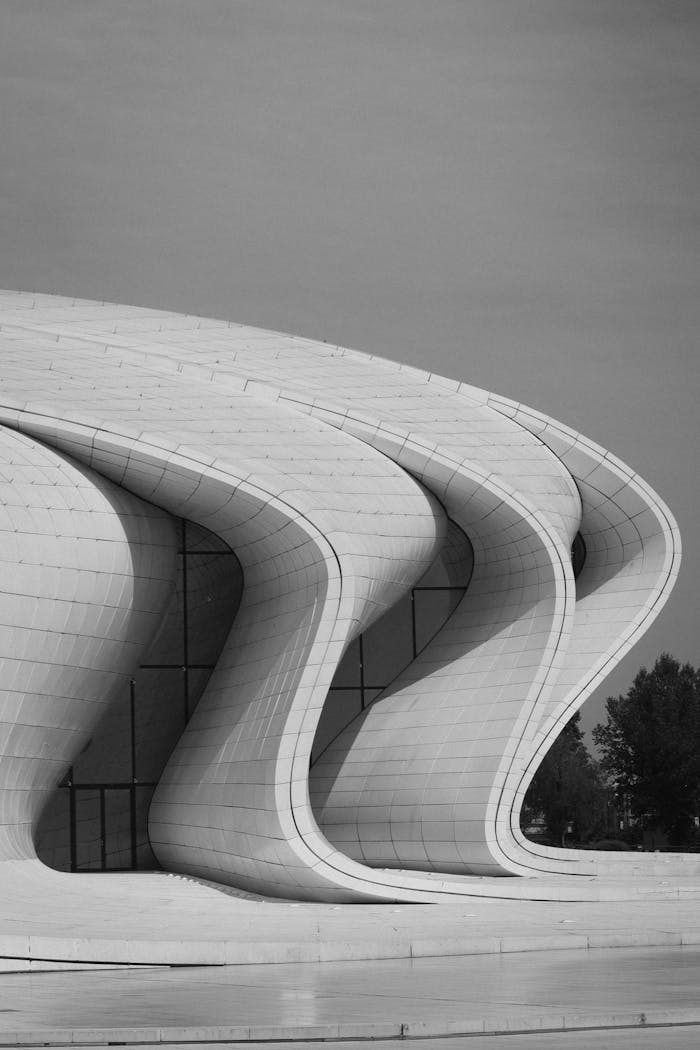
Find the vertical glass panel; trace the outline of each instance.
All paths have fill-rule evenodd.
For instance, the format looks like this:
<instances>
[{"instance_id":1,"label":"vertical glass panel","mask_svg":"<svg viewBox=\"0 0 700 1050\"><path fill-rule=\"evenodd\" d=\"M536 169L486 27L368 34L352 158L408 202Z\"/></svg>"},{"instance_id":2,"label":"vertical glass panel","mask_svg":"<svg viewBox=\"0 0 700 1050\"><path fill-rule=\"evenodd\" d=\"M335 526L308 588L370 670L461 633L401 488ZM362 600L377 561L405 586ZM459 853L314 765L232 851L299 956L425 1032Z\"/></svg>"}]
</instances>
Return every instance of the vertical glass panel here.
<instances>
[{"instance_id":1,"label":"vertical glass panel","mask_svg":"<svg viewBox=\"0 0 700 1050\"><path fill-rule=\"evenodd\" d=\"M199 702L207 684L213 673L213 669L195 669L188 672L189 717L191 717Z\"/></svg>"},{"instance_id":2,"label":"vertical glass panel","mask_svg":"<svg viewBox=\"0 0 700 1050\"><path fill-rule=\"evenodd\" d=\"M143 664L173 664L182 665L184 661L184 596L182 566L182 559L179 555L176 560L177 569L170 600L163 619L149 648L143 658Z\"/></svg>"},{"instance_id":3,"label":"vertical glass panel","mask_svg":"<svg viewBox=\"0 0 700 1050\"><path fill-rule=\"evenodd\" d=\"M69 788L61 787L54 793L40 818L35 838L37 851L44 863L58 870L70 871L70 813Z\"/></svg>"},{"instance_id":4,"label":"vertical glass panel","mask_svg":"<svg viewBox=\"0 0 700 1050\"><path fill-rule=\"evenodd\" d=\"M328 745L362 710L362 695L360 689L338 688L332 687L329 691L319 722L314 740L312 763Z\"/></svg>"},{"instance_id":5,"label":"vertical glass panel","mask_svg":"<svg viewBox=\"0 0 700 1050\"><path fill-rule=\"evenodd\" d=\"M364 706L365 708L369 706L383 693L384 689L364 689Z\"/></svg>"},{"instance_id":6,"label":"vertical glass panel","mask_svg":"<svg viewBox=\"0 0 700 1050\"><path fill-rule=\"evenodd\" d=\"M213 664L218 656L229 632L241 600L243 583L242 573L238 559L230 554L187 554L187 660L189 664Z\"/></svg>"},{"instance_id":7,"label":"vertical glass panel","mask_svg":"<svg viewBox=\"0 0 700 1050\"><path fill-rule=\"evenodd\" d=\"M360 660L359 649L359 640L355 639L351 643L339 665L333 679L333 686L351 687L355 687L359 688L361 680Z\"/></svg>"},{"instance_id":8,"label":"vertical glass panel","mask_svg":"<svg viewBox=\"0 0 700 1050\"><path fill-rule=\"evenodd\" d=\"M90 744L83 754L78 757L74 764L74 783L99 783L120 781L131 778L131 729L130 706L130 683L125 679L96 729Z\"/></svg>"},{"instance_id":9,"label":"vertical glass panel","mask_svg":"<svg viewBox=\"0 0 700 1050\"><path fill-rule=\"evenodd\" d=\"M154 870L160 867L152 851L148 837L148 814L151 801L155 788L151 786L136 786L135 791L136 825L137 868L141 870L148 869Z\"/></svg>"},{"instance_id":10,"label":"vertical glass panel","mask_svg":"<svg viewBox=\"0 0 700 1050\"><path fill-rule=\"evenodd\" d=\"M154 781L158 779L185 726L185 695L186 675L182 669L152 669L142 668L135 677L135 699L136 779L142 781Z\"/></svg>"},{"instance_id":11,"label":"vertical glass panel","mask_svg":"<svg viewBox=\"0 0 700 1050\"><path fill-rule=\"evenodd\" d=\"M445 564L445 558L448 552L444 549L438 555L435 560L417 584L417 586L429 586L433 587L450 586L450 580L447 567Z\"/></svg>"},{"instance_id":12,"label":"vertical glass panel","mask_svg":"<svg viewBox=\"0 0 700 1050\"><path fill-rule=\"evenodd\" d=\"M571 550L571 557L573 574L575 579L579 576L585 563L586 555L586 545L582 535L579 531L574 538Z\"/></svg>"},{"instance_id":13,"label":"vertical glass panel","mask_svg":"<svg viewBox=\"0 0 700 1050\"><path fill-rule=\"evenodd\" d=\"M407 595L366 631L363 636L364 674L365 685L369 687L385 687L413 660L411 598Z\"/></svg>"},{"instance_id":14,"label":"vertical glass panel","mask_svg":"<svg viewBox=\"0 0 700 1050\"><path fill-rule=\"evenodd\" d=\"M199 524L189 521L184 522L185 530L185 549L189 551L219 551L230 552L231 548L227 545L225 541Z\"/></svg>"},{"instance_id":15,"label":"vertical glass panel","mask_svg":"<svg viewBox=\"0 0 700 1050\"><path fill-rule=\"evenodd\" d=\"M472 546L467 536L455 523L450 521L443 547L414 590L414 597L407 595L353 642L336 672L314 741L313 760L317 758L329 743L360 711L350 705L344 706L338 687L362 687L365 708L378 698L413 660L438 632L463 598L473 570L474 559ZM362 673L360 669L360 651L362 655Z\"/></svg>"},{"instance_id":16,"label":"vertical glass panel","mask_svg":"<svg viewBox=\"0 0 700 1050\"><path fill-rule=\"evenodd\" d=\"M104 831L106 868L111 869L131 869L131 813L130 792L129 788L105 789L105 824Z\"/></svg>"},{"instance_id":17,"label":"vertical glass panel","mask_svg":"<svg viewBox=\"0 0 700 1050\"><path fill-rule=\"evenodd\" d=\"M77 870L100 870L102 866L102 836L103 832L100 809L100 791L92 789L75 789L75 811L76 817L75 832L76 864Z\"/></svg>"},{"instance_id":18,"label":"vertical glass panel","mask_svg":"<svg viewBox=\"0 0 700 1050\"><path fill-rule=\"evenodd\" d=\"M416 638L416 650L419 654L437 633L457 606L466 592L464 589L434 590L423 590L416 588L414 595L414 607Z\"/></svg>"},{"instance_id":19,"label":"vertical glass panel","mask_svg":"<svg viewBox=\"0 0 700 1050\"><path fill-rule=\"evenodd\" d=\"M445 544L435 564L419 582L419 586L430 586L443 585L463 587L468 586L474 568L474 554L472 544L461 528L454 521L449 521Z\"/></svg>"},{"instance_id":20,"label":"vertical glass panel","mask_svg":"<svg viewBox=\"0 0 700 1050\"><path fill-rule=\"evenodd\" d=\"M45 809L37 834L37 848L42 861L70 871L73 850L78 870L129 869L134 865L134 846L137 867L158 868L148 840L147 818L154 787L203 692L240 604L244 579L239 561L223 540L196 524L181 521L179 550L174 571L170 601L159 628L133 678L133 708L130 681L125 679L117 696L111 702L84 753L75 762L73 771L75 819L72 827L69 789L60 788Z\"/></svg>"}]
</instances>

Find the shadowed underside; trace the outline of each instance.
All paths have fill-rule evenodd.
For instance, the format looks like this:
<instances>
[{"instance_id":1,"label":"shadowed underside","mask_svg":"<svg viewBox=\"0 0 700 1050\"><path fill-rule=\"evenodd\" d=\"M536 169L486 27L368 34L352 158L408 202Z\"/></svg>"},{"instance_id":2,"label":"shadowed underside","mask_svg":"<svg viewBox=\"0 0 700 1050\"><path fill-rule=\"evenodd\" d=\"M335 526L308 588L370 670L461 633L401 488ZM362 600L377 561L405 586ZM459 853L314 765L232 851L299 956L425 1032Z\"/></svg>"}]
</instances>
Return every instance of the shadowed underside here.
<instances>
[{"instance_id":1,"label":"shadowed underside","mask_svg":"<svg viewBox=\"0 0 700 1050\"><path fill-rule=\"evenodd\" d=\"M646 484L613 456L551 419L486 392L381 359L284 335L159 311L7 292L2 296L0 424L13 495L5 494L6 561L23 567L5 575L4 683L15 664L21 667L5 702L3 840L6 878L33 855L32 834L47 796L86 744L97 707L109 704L113 680L131 677L165 607L172 580L174 517L196 523L223 539L240 560L244 583L240 607L202 698L164 769L150 807L149 842L164 868L265 895L311 900L448 901L482 892L473 876L533 876L502 882L504 896L548 896L545 874L589 875L638 868L644 859L541 848L520 836L518 810L535 768L564 725L660 610L678 572L680 541L672 516ZM467 537L474 557L469 586L445 625L379 697L338 735L308 770L316 729L336 668L352 641L407 595L456 531ZM25 678L50 636L62 639L40 688ZM571 565L571 542L580 531L587 557L576 582ZM17 593L41 605L41 622L25 618ZM589 893L584 880L570 880L567 899ZM18 808L15 781L30 801ZM95 561L88 579L84 548Z\"/></svg>"}]
</instances>

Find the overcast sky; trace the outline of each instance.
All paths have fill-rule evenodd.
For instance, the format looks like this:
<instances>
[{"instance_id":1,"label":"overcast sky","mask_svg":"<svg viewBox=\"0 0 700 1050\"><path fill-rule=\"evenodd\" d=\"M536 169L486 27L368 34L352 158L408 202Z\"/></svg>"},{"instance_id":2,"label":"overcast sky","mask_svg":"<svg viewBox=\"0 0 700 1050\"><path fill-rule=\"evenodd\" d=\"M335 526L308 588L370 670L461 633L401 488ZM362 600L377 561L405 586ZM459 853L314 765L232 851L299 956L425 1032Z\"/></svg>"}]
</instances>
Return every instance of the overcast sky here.
<instances>
[{"instance_id":1,"label":"overcast sky","mask_svg":"<svg viewBox=\"0 0 700 1050\"><path fill-rule=\"evenodd\" d=\"M700 237L700 4L692 0L1 0L0 27L2 286L98 298L210 315L333 341L418 365L512 396L574 426L633 465L670 504L685 539L682 579L662 616L603 688L603 696L625 689L641 663L651 664L662 649L699 664L698 630ZM600 720L600 695L583 711L586 725Z\"/></svg>"}]
</instances>

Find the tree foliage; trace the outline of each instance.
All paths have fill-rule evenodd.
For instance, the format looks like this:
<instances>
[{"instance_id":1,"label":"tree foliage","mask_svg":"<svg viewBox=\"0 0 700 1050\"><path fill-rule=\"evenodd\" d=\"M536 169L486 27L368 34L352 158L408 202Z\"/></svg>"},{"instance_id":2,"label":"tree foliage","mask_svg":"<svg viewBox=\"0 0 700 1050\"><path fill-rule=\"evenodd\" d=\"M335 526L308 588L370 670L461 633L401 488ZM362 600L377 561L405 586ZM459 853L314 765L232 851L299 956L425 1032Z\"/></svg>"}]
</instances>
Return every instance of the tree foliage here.
<instances>
[{"instance_id":1,"label":"tree foliage","mask_svg":"<svg viewBox=\"0 0 700 1050\"><path fill-rule=\"evenodd\" d=\"M527 791L522 810L521 821L524 827L538 817L544 818L548 839L554 844L561 844L569 824L573 825L571 838L586 842L605 830L607 790L597 764L588 753L580 726L580 716L578 712L569 722L550 749L535 775Z\"/></svg>"},{"instance_id":2,"label":"tree foliage","mask_svg":"<svg viewBox=\"0 0 700 1050\"><path fill-rule=\"evenodd\" d=\"M659 657L651 671L641 668L627 694L607 699L607 724L599 724L593 731L594 740L602 754L601 767L613 778L618 797L628 796L633 815L665 829L670 845L676 848L692 844L696 837L695 819L700 811L700 673L689 664L682 665L667 653Z\"/></svg>"}]
</instances>

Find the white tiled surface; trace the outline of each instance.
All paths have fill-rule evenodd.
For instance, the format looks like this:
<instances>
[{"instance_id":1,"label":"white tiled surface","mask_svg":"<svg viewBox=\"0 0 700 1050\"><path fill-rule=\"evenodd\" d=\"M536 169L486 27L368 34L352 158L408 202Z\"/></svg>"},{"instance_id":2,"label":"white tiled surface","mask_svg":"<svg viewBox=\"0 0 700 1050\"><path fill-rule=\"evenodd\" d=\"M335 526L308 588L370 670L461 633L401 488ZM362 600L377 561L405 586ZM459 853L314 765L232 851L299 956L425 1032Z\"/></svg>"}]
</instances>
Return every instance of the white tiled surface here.
<instances>
[{"instance_id":1,"label":"white tiled surface","mask_svg":"<svg viewBox=\"0 0 700 1050\"><path fill-rule=\"evenodd\" d=\"M518 407L514 418L538 430L542 439L562 456L562 460L575 474L582 501L581 533L586 544L586 561L578 579L574 629L563 656L557 682L528 743L520 748L510 777L517 803L513 805L509 791L506 798L515 840L536 859L532 862L539 870L571 871L571 852L537 846L522 837L517 819L520 803L540 760L563 726L660 611L679 572L681 537L668 508L636 474L607 452L553 420ZM627 871L634 863L632 859L588 852L578 856L579 867L590 872Z\"/></svg>"},{"instance_id":2,"label":"white tiled surface","mask_svg":"<svg viewBox=\"0 0 700 1050\"><path fill-rule=\"evenodd\" d=\"M113 305L6 293L1 331L4 379L0 420L69 453L136 494L216 531L235 549L244 567L246 588L240 612L207 693L167 769L153 806L151 832L160 858L169 866L264 892L296 897L433 899L471 891L467 873L581 872L605 861L532 848L517 833L517 808L536 759L611 664L658 611L677 571L678 532L662 504L625 466L565 427L494 395L387 361L323 344L220 322ZM312 737L332 674L347 642L398 599L428 565L445 532L442 506L470 537L476 564L467 596L428 648L324 756L313 772L313 791L325 839L309 808L307 780ZM591 555L575 590L568 549L580 524Z\"/></svg>"},{"instance_id":3,"label":"white tiled surface","mask_svg":"<svg viewBox=\"0 0 700 1050\"><path fill-rule=\"evenodd\" d=\"M145 647L158 627L174 581L176 537L170 517L100 477L90 477L65 458L24 435L0 428L0 523L3 592L0 631L2 674L0 701L0 861L33 855L32 833L44 803L73 760L85 746L116 691L133 672Z\"/></svg>"}]
</instances>

